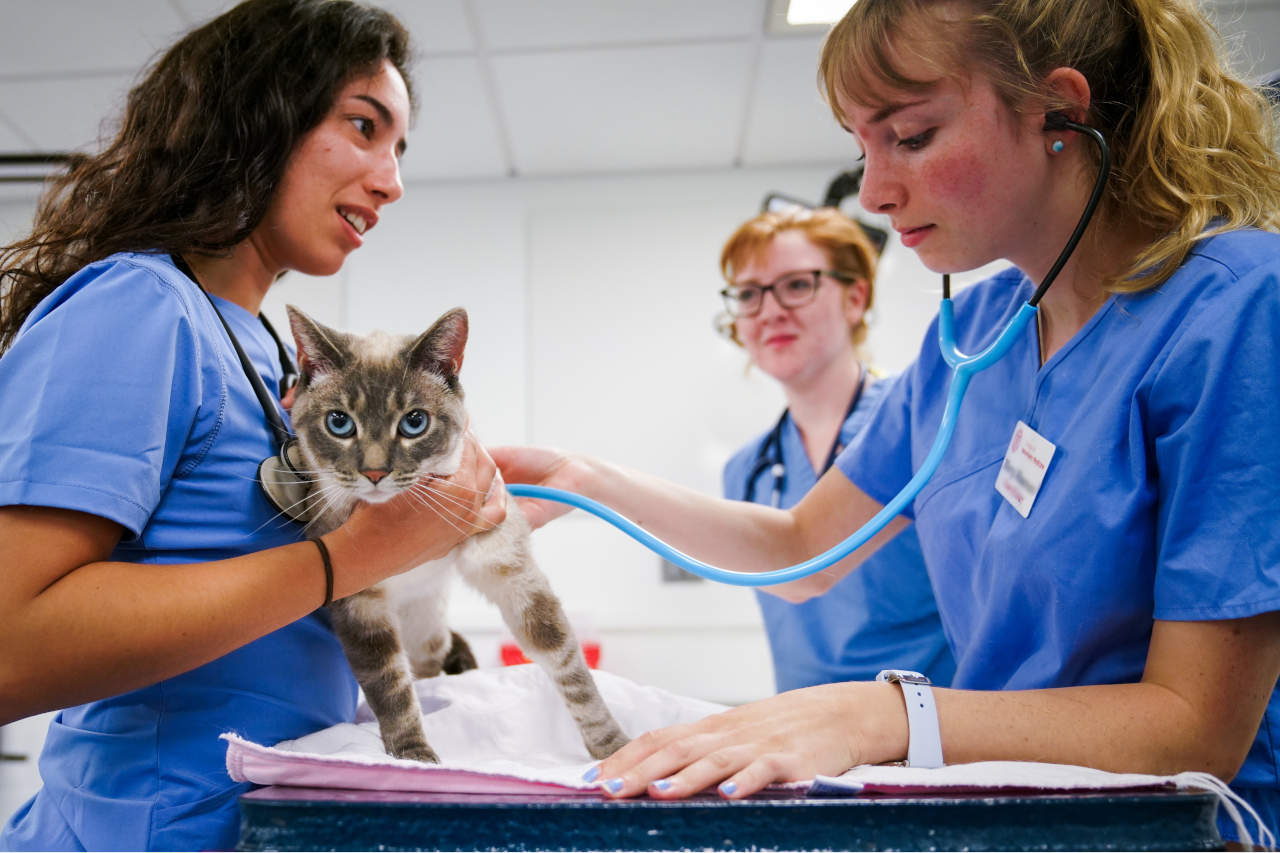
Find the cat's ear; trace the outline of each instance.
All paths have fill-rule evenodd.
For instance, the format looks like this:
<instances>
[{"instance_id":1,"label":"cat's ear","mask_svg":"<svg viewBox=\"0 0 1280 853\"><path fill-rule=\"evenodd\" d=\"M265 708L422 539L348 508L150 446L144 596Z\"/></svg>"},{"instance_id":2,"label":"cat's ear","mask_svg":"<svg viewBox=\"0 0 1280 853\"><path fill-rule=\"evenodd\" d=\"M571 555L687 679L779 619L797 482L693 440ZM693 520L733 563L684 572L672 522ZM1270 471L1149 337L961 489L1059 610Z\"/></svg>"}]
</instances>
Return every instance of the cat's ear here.
<instances>
[{"instance_id":1,"label":"cat's ear","mask_svg":"<svg viewBox=\"0 0 1280 853\"><path fill-rule=\"evenodd\" d=\"M292 305L287 305L286 309L297 348L301 379L305 383L338 369L346 360L343 348L339 344L341 337L339 333L320 324Z\"/></svg>"},{"instance_id":2,"label":"cat's ear","mask_svg":"<svg viewBox=\"0 0 1280 853\"><path fill-rule=\"evenodd\" d=\"M418 369L435 373L448 378L457 376L461 368L469 330L468 316L463 308L455 308L446 313L434 323L431 328L406 348L409 364Z\"/></svg>"}]
</instances>

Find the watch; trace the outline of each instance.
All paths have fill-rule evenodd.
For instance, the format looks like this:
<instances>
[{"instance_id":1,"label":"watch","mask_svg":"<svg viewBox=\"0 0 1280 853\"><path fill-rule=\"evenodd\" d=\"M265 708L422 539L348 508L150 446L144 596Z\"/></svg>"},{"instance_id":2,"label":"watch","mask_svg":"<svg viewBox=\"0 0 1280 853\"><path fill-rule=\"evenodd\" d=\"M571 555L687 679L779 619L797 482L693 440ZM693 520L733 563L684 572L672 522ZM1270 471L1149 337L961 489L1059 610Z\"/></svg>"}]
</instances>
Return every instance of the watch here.
<instances>
[{"instance_id":1,"label":"watch","mask_svg":"<svg viewBox=\"0 0 1280 853\"><path fill-rule=\"evenodd\" d=\"M898 683L902 690L908 716L909 738L907 767L938 768L945 766L943 758L939 722L930 680L920 673L903 670L884 670L877 675L876 682Z\"/></svg>"}]
</instances>

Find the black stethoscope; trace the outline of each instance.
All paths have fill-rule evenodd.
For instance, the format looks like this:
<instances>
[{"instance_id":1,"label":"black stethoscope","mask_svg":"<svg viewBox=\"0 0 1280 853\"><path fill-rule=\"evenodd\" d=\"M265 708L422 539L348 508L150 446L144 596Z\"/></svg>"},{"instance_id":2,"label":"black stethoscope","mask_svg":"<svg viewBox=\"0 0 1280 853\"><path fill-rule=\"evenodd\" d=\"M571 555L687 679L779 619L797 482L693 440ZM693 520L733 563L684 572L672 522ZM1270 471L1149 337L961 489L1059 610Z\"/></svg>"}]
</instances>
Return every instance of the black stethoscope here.
<instances>
[{"instance_id":1,"label":"black stethoscope","mask_svg":"<svg viewBox=\"0 0 1280 853\"><path fill-rule=\"evenodd\" d=\"M285 424L279 401L272 395L208 291L204 289L190 267L178 253L169 256L175 265L205 295L227 334L240 362L242 369L258 400L277 448L277 453L264 460L258 467L258 482L266 498L277 511L294 521L305 523L313 519L321 507L308 499L313 480L305 471L296 438ZM298 370L282 340L265 316L259 313L258 318L277 345L282 374L278 392L281 399L296 383L299 376Z\"/></svg>"},{"instance_id":2,"label":"black stethoscope","mask_svg":"<svg viewBox=\"0 0 1280 853\"><path fill-rule=\"evenodd\" d=\"M244 372L262 408L270 430L278 446L284 446L292 436L280 412L279 403L273 398L255 367L209 293L200 283L194 272L180 254L175 253L169 256L175 266L195 284L205 295L227 334ZM298 379L298 371L283 342L272 325L263 314L258 314L259 320L277 345L282 374L278 394L283 397Z\"/></svg>"},{"instance_id":3,"label":"black stethoscope","mask_svg":"<svg viewBox=\"0 0 1280 853\"><path fill-rule=\"evenodd\" d=\"M775 426L770 432L758 452L746 485L745 501L753 503L756 491L756 481L768 469L773 477L773 487L770 505L775 508L779 508L786 481L786 469L783 460L782 437L789 414L789 407L782 414ZM868 370L865 364L859 364L860 379L851 402L841 422L841 428L856 409L865 388ZM816 473L820 477L831 468L844 446L838 433L822 470Z\"/></svg>"}]
</instances>

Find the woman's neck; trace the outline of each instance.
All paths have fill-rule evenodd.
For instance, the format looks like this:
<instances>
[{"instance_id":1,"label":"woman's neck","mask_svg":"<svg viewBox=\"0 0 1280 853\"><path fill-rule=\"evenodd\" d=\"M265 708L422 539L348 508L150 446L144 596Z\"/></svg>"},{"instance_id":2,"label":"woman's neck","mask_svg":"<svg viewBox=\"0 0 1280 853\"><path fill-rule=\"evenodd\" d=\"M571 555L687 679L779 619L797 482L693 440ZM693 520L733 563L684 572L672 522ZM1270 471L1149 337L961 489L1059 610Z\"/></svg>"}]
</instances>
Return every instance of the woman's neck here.
<instances>
[{"instance_id":1,"label":"woman's neck","mask_svg":"<svg viewBox=\"0 0 1280 853\"><path fill-rule=\"evenodd\" d=\"M270 270L263 260L251 238L235 246L227 256L211 256L194 253L184 253L183 257L196 275L199 284L210 293L238 305L255 316L260 312L262 302L271 285L278 276L278 271Z\"/></svg>"},{"instance_id":2,"label":"woman's neck","mask_svg":"<svg viewBox=\"0 0 1280 853\"><path fill-rule=\"evenodd\" d=\"M1134 256L1153 240L1154 236L1137 229L1120 227L1100 222L1099 227L1108 229L1109 237L1093 240L1091 234L1086 234L1077 253L1067 264L1041 300L1037 319L1040 335L1041 365L1045 364L1075 336L1110 298L1111 293L1104 285L1104 281L1122 271ZM1085 244L1089 244L1092 251L1084 253Z\"/></svg>"},{"instance_id":3,"label":"woman's neck","mask_svg":"<svg viewBox=\"0 0 1280 853\"><path fill-rule=\"evenodd\" d=\"M791 418L799 432L808 457L816 474L820 476L831 449L838 438L850 403L862 378L860 365L852 352L849 356L835 359L820 373L803 381L783 383Z\"/></svg>"}]
</instances>

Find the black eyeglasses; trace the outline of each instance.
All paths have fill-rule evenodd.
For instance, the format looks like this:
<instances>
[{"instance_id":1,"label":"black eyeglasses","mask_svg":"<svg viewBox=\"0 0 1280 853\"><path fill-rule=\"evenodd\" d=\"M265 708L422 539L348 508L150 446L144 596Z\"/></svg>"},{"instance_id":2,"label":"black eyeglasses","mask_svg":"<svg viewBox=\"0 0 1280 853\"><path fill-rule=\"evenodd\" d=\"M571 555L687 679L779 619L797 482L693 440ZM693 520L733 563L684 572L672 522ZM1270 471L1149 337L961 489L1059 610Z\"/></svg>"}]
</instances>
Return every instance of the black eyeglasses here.
<instances>
[{"instance_id":1,"label":"black eyeglasses","mask_svg":"<svg viewBox=\"0 0 1280 853\"><path fill-rule=\"evenodd\" d=\"M789 272L768 285L751 283L735 284L721 291L727 312L735 318L749 318L759 313L763 305L765 293L772 291L777 302L784 308L797 308L812 302L816 297L822 276L826 275L843 283L851 281L850 277L837 271L821 270Z\"/></svg>"}]
</instances>

